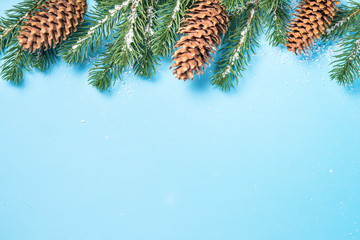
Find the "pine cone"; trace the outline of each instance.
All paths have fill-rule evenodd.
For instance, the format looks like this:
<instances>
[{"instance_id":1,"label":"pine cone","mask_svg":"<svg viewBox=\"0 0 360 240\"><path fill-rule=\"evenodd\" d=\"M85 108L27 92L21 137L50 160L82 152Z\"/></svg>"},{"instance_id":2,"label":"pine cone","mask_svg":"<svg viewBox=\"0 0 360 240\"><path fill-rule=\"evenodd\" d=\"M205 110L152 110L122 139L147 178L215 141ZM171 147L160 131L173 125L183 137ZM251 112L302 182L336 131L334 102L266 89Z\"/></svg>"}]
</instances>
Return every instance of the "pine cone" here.
<instances>
[{"instance_id":1,"label":"pine cone","mask_svg":"<svg viewBox=\"0 0 360 240\"><path fill-rule=\"evenodd\" d=\"M290 31L288 34L287 42L286 46L288 50L294 52L295 54L305 52L307 48L312 46L315 40L325 33L326 28L330 25L333 18L338 9L336 5L339 5L339 2L335 0L302 0L295 14L296 18L291 21Z\"/></svg>"},{"instance_id":2,"label":"pine cone","mask_svg":"<svg viewBox=\"0 0 360 240\"><path fill-rule=\"evenodd\" d=\"M173 55L171 60L176 62L170 67L174 69L174 74L176 74L178 79L186 81L186 80L194 78L194 74L202 74L206 67L206 63L208 63L210 58L212 59L217 48L221 43L222 37L227 31L229 19L226 14L224 7L219 4L219 0L199 0L188 9L185 17L182 21L183 24L178 31L182 34L182 36L175 46L178 50Z\"/></svg>"},{"instance_id":3,"label":"pine cone","mask_svg":"<svg viewBox=\"0 0 360 240\"><path fill-rule=\"evenodd\" d=\"M87 7L86 0L48 0L34 12L34 14L28 16L25 21L25 25L21 27L18 37L19 44L23 49L32 53L38 50L47 50L50 48L55 48L57 44L65 40L70 35L77 30L79 24L84 21L84 17Z\"/></svg>"}]
</instances>

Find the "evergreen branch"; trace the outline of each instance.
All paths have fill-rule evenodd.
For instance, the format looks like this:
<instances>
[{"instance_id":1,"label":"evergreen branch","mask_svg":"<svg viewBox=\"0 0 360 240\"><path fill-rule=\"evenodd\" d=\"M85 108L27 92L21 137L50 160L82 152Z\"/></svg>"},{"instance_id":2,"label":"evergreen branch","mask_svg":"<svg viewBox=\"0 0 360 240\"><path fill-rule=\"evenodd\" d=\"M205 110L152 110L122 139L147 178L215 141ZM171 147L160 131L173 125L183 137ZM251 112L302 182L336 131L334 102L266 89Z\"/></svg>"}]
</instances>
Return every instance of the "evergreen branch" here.
<instances>
[{"instance_id":1,"label":"evergreen branch","mask_svg":"<svg viewBox=\"0 0 360 240\"><path fill-rule=\"evenodd\" d=\"M101 58L97 60L96 61L94 65L96 66L92 68L89 73L89 84L96 87L97 89L101 91L105 91L111 87L112 79L117 77L118 76L123 72L118 70L120 69L115 65L115 61L112 58L111 52L112 48L111 49L111 44L106 45L106 50L105 52L101 54Z\"/></svg>"},{"instance_id":2,"label":"evergreen branch","mask_svg":"<svg viewBox=\"0 0 360 240\"><path fill-rule=\"evenodd\" d=\"M32 0L26 0L21 3L16 5L11 9L6 12L6 17L2 17L0 20L1 27L0 34L0 51L6 55L3 58L4 63L2 64L0 72L3 79L18 84L23 80L24 74L24 70L29 71L35 68L44 71L48 69L52 63L55 63L57 58L55 49L52 49L45 52L41 51L37 51L34 55L23 50L19 45L16 37L19 29L23 24L25 20L29 15L34 13L46 0L40 0L36 1Z\"/></svg>"},{"instance_id":3,"label":"evergreen branch","mask_svg":"<svg viewBox=\"0 0 360 240\"><path fill-rule=\"evenodd\" d=\"M150 6L146 6L147 10L147 15L145 21L147 22L144 33L143 40L141 43L141 52L134 62L134 66L133 67L135 74L142 77L146 77L151 78L156 69L159 64L159 59L157 55L153 54L153 47L151 44L152 37L154 34L154 29L156 28L154 25L154 8L155 2L151 1Z\"/></svg>"},{"instance_id":4,"label":"evergreen branch","mask_svg":"<svg viewBox=\"0 0 360 240\"><path fill-rule=\"evenodd\" d=\"M123 0L95 0L97 5L102 8L106 9L110 9L112 8L116 5L118 5L125 1Z\"/></svg>"},{"instance_id":5,"label":"evergreen branch","mask_svg":"<svg viewBox=\"0 0 360 240\"><path fill-rule=\"evenodd\" d=\"M169 57L176 42L179 38L179 34L177 32L180 26L180 22L185 13L185 11L190 5L194 3L194 0L171 0L166 2L162 5L160 5L158 12L156 15L155 22L158 27L155 32L151 45L155 46L154 47L154 54L159 55L165 57Z\"/></svg>"},{"instance_id":6,"label":"evergreen branch","mask_svg":"<svg viewBox=\"0 0 360 240\"><path fill-rule=\"evenodd\" d=\"M223 0L221 1L222 5L224 5L227 10L234 9L238 8L238 7L246 5L244 2L244 0Z\"/></svg>"},{"instance_id":7,"label":"evergreen branch","mask_svg":"<svg viewBox=\"0 0 360 240\"><path fill-rule=\"evenodd\" d=\"M132 0L123 0L117 5L110 7L109 2L105 2L109 5L104 6L104 4L95 6L89 14L89 18L86 23L86 24L79 28L79 29L68 41L64 42L60 49L60 52L66 62L70 64L78 64L84 62L89 56L89 52L93 53L97 51L101 45L109 39L110 39L113 34L114 30L116 26L119 22L123 21L123 16L124 12L128 11L128 7Z\"/></svg>"},{"instance_id":8,"label":"evergreen branch","mask_svg":"<svg viewBox=\"0 0 360 240\"><path fill-rule=\"evenodd\" d=\"M358 28L342 39L340 43L340 48L336 51L338 55L335 55L335 60L330 64L333 66L330 72L330 76L332 80L336 80L340 85L346 85L350 84L360 76L359 72L360 66L360 28Z\"/></svg>"},{"instance_id":9,"label":"evergreen branch","mask_svg":"<svg viewBox=\"0 0 360 240\"><path fill-rule=\"evenodd\" d=\"M8 48L13 41L12 40L16 37L18 29L23 23L27 16L28 16L33 12L46 1L44 0L40 0L36 1L32 0L25 0L18 4L14 5L12 9L6 11L6 17L1 17L0 20L0 54L4 53L5 49Z\"/></svg>"},{"instance_id":10,"label":"evergreen branch","mask_svg":"<svg viewBox=\"0 0 360 240\"><path fill-rule=\"evenodd\" d=\"M112 82L115 83L115 79L119 78L122 72L133 63L142 50L141 42L143 41L142 34L144 32L146 25L144 18L146 18L146 12L143 4L140 4L141 0L132 0L130 9L132 10L127 12L124 21L118 23L116 30L117 34L114 36L114 40L108 45L106 51L102 54L100 59L95 62L95 67L90 70L90 84L96 87L101 91L105 91L110 87Z\"/></svg>"},{"instance_id":11,"label":"evergreen branch","mask_svg":"<svg viewBox=\"0 0 360 240\"><path fill-rule=\"evenodd\" d=\"M29 71L31 70L33 61L34 60L31 54L29 54L23 50L22 49L19 45L13 44L12 45L8 50L3 57L3 59L4 63L2 65L0 69L2 79L13 82L13 83L18 84L23 80L24 74L24 70Z\"/></svg>"},{"instance_id":12,"label":"evergreen branch","mask_svg":"<svg viewBox=\"0 0 360 240\"><path fill-rule=\"evenodd\" d=\"M330 27L326 30L326 34L324 35L323 39L330 40L337 40L344 36L347 32L356 27L359 25L360 21L360 3L358 3L354 1L350 1L348 6L344 5L340 6L339 10L335 16Z\"/></svg>"},{"instance_id":13,"label":"evergreen branch","mask_svg":"<svg viewBox=\"0 0 360 240\"><path fill-rule=\"evenodd\" d=\"M291 8L290 5L289 0L264 0L261 2L261 6L265 13L264 19L266 23L265 27L267 28L266 35L267 35L267 39L272 46L284 45L286 36L288 22L290 21L290 15L289 13Z\"/></svg>"},{"instance_id":14,"label":"evergreen branch","mask_svg":"<svg viewBox=\"0 0 360 240\"><path fill-rule=\"evenodd\" d=\"M254 53L254 46L258 46L258 38L260 34L261 16L261 10L258 5L258 0L253 1L249 1L240 12L240 16L238 19L237 15L234 15L231 20L235 26L230 30L231 32L225 38L224 43L225 47L220 50L220 60L215 64L217 64L215 72L211 79L211 83L219 87L224 90L229 90L234 87L234 82L238 83L238 80L241 76L241 72L245 70L251 58L251 54Z\"/></svg>"},{"instance_id":15,"label":"evergreen branch","mask_svg":"<svg viewBox=\"0 0 360 240\"><path fill-rule=\"evenodd\" d=\"M42 72L43 72L49 69L51 65L56 63L58 59L58 53L57 48L52 48L45 51L41 50L36 53L32 54L33 56L32 68L33 67L41 71Z\"/></svg>"}]
</instances>

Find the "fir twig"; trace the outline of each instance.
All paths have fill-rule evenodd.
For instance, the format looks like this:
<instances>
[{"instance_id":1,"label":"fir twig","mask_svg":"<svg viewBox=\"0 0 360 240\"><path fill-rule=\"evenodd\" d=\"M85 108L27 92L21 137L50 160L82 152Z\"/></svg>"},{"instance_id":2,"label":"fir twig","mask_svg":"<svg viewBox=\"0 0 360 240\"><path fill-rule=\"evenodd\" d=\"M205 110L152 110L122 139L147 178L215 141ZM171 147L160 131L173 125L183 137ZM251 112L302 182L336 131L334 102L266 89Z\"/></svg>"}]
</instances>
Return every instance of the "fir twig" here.
<instances>
[{"instance_id":1,"label":"fir twig","mask_svg":"<svg viewBox=\"0 0 360 240\"><path fill-rule=\"evenodd\" d=\"M272 46L277 46L285 44L286 33L288 25L290 18L290 10L291 8L289 4L289 0L264 0L261 2L261 6L265 13L264 19L266 23L264 28L267 28L266 35L269 42Z\"/></svg>"},{"instance_id":2,"label":"fir twig","mask_svg":"<svg viewBox=\"0 0 360 240\"><path fill-rule=\"evenodd\" d=\"M328 40L337 40L344 36L349 31L350 31L360 23L360 3L358 3L354 1L350 1L348 5L344 5L340 6L339 10L335 16L330 27L326 30L326 34L324 35L323 39Z\"/></svg>"},{"instance_id":3,"label":"fir twig","mask_svg":"<svg viewBox=\"0 0 360 240\"><path fill-rule=\"evenodd\" d=\"M4 52L10 45L13 41L12 40L16 37L18 29L23 23L27 16L33 12L41 5L46 1L44 0L40 0L36 1L32 0L25 0L18 4L14 5L12 9L6 11L5 16L0 18L0 53L3 54Z\"/></svg>"},{"instance_id":4,"label":"fir twig","mask_svg":"<svg viewBox=\"0 0 360 240\"><path fill-rule=\"evenodd\" d=\"M220 59L216 64L215 74L211 77L211 83L219 87L223 90L229 90L234 87L234 84L237 84L242 71L244 71L251 57L251 54L254 53L254 47L258 45L258 39L261 29L260 27L261 23L261 9L259 8L258 1L250 1L245 5L235 14L231 17L231 21L234 25L230 27L230 32L225 38L223 45L224 45L220 52Z\"/></svg>"},{"instance_id":5,"label":"fir twig","mask_svg":"<svg viewBox=\"0 0 360 240\"><path fill-rule=\"evenodd\" d=\"M342 39L339 45L340 48L336 51L337 55L335 55L335 60L331 63L332 67L330 74L331 79L336 81L342 85L347 85L352 83L356 79L360 76L359 72L360 64L360 28L358 27Z\"/></svg>"},{"instance_id":6,"label":"fir twig","mask_svg":"<svg viewBox=\"0 0 360 240\"><path fill-rule=\"evenodd\" d=\"M3 56L3 60L4 62L1 67L0 72L1 70L1 76L3 80L10 81L16 84L22 83L21 82L24 76L24 70L29 71L31 70L33 62L33 57L22 49L19 45L12 44L12 46L7 50L5 55Z\"/></svg>"},{"instance_id":7,"label":"fir twig","mask_svg":"<svg viewBox=\"0 0 360 240\"><path fill-rule=\"evenodd\" d=\"M108 40L112 37L116 26L119 22L123 21L123 15L127 10L132 0L124 0L120 1L117 1L117 4L111 5L108 1L104 1L94 7L88 15L88 18L85 24L79 28L79 29L68 41L64 42L60 49L60 52L66 62L70 64L79 64L88 59L90 53L94 53Z\"/></svg>"},{"instance_id":8,"label":"fir twig","mask_svg":"<svg viewBox=\"0 0 360 240\"><path fill-rule=\"evenodd\" d=\"M246 5L246 0L222 0L222 5L224 5L226 9L230 11L231 10L235 9L235 10L241 7L242 6Z\"/></svg>"},{"instance_id":9,"label":"fir twig","mask_svg":"<svg viewBox=\"0 0 360 240\"><path fill-rule=\"evenodd\" d=\"M112 57L111 53L113 44L107 44L106 49L106 51L100 55L100 59L96 60L95 65L90 71L89 74L89 83L100 91L105 91L109 88L111 87L112 80L113 78L117 78L122 72L115 64L115 62Z\"/></svg>"},{"instance_id":10,"label":"fir twig","mask_svg":"<svg viewBox=\"0 0 360 240\"><path fill-rule=\"evenodd\" d=\"M118 23L116 27L116 34L113 41L107 45L107 49L95 63L95 67L90 70L90 79L89 77L90 84L96 87L101 91L105 91L111 86L111 82L115 83L114 79L118 79L123 71L130 66L141 52L142 33L144 32L147 23L143 21L144 18L138 16L146 16L146 11L140 0L132 0L131 3L130 11L124 13L124 20Z\"/></svg>"},{"instance_id":11,"label":"fir twig","mask_svg":"<svg viewBox=\"0 0 360 240\"><path fill-rule=\"evenodd\" d=\"M159 55L165 57L169 57L177 40L179 39L179 35L177 32L180 26L180 22L185 13L185 11L190 5L194 3L194 0L168 0L170 1L165 1L165 3L159 6L159 9L156 15L155 22L158 27L155 32L151 45L155 46L154 47L154 54Z\"/></svg>"},{"instance_id":12,"label":"fir twig","mask_svg":"<svg viewBox=\"0 0 360 240\"><path fill-rule=\"evenodd\" d=\"M145 17L146 24L145 29L143 35L143 41L141 42L140 53L134 62L133 67L135 75L151 78L155 72L160 61L158 56L153 53L154 46L150 43L154 34L154 30L156 27L154 21L154 13L155 1L150 1L146 4L146 11L147 15Z\"/></svg>"},{"instance_id":13,"label":"fir twig","mask_svg":"<svg viewBox=\"0 0 360 240\"><path fill-rule=\"evenodd\" d=\"M31 54L23 50L19 45L16 37L20 28L27 17L38 9L46 0L40 0L36 1L32 0L26 0L21 3L14 5L12 9L6 11L6 16L0 19L0 52L4 55L2 60L4 61L1 67L1 75L3 79L17 84L21 82L24 76L24 70L29 71L34 68L44 71L49 68L50 64L55 62L57 58L53 50L42 55L40 50L37 54Z\"/></svg>"},{"instance_id":14,"label":"fir twig","mask_svg":"<svg viewBox=\"0 0 360 240\"><path fill-rule=\"evenodd\" d=\"M51 65L56 63L58 59L58 53L57 48L51 48L46 51L40 50L33 54L31 54L33 58L32 67L39 70L39 71L43 72L49 69ZM27 51L26 54L28 54Z\"/></svg>"}]
</instances>

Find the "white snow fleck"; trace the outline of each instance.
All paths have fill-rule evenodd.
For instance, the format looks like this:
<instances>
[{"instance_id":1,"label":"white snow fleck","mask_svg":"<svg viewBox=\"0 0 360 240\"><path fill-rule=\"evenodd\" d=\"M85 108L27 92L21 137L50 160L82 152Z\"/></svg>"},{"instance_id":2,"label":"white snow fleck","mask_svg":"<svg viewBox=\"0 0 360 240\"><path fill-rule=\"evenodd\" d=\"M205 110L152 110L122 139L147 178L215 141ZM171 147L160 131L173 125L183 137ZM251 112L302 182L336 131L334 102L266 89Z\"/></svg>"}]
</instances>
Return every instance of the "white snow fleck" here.
<instances>
[{"instance_id":1,"label":"white snow fleck","mask_svg":"<svg viewBox=\"0 0 360 240\"><path fill-rule=\"evenodd\" d=\"M167 28L168 28L168 29L172 27L173 23L173 22L175 19L177 14L180 10L180 0L177 0L176 5L173 11L172 15L172 19L170 23Z\"/></svg>"},{"instance_id":2,"label":"white snow fleck","mask_svg":"<svg viewBox=\"0 0 360 240\"><path fill-rule=\"evenodd\" d=\"M246 36L249 30L250 26L251 23L255 13L255 9L254 7L251 11L251 12L247 25L241 33L241 37L237 48L235 49L234 53L230 59L230 63L225 69L222 75L223 78L230 73L231 69L231 68L239 58L239 53L242 47L243 47L243 43L245 42ZM251 0L250 2L252 2Z\"/></svg>"},{"instance_id":3,"label":"white snow fleck","mask_svg":"<svg viewBox=\"0 0 360 240\"><path fill-rule=\"evenodd\" d=\"M133 0L132 12L129 19L130 25L129 30L125 36L125 38L126 48L130 51L132 51L131 45L133 41L134 35L134 25L138 15L137 14L137 8L139 5L140 0Z\"/></svg>"},{"instance_id":4,"label":"white snow fleck","mask_svg":"<svg viewBox=\"0 0 360 240\"><path fill-rule=\"evenodd\" d=\"M73 51L75 51L80 47L83 42L90 38L92 34L96 32L96 30L102 26L104 24L116 14L126 7L128 6L131 1L132 0L128 0L119 5L115 5L113 9L109 10L109 14L99 21L98 22L95 26L91 27L87 33L87 35L79 39L76 44L72 47Z\"/></svg>"}]
</instances>

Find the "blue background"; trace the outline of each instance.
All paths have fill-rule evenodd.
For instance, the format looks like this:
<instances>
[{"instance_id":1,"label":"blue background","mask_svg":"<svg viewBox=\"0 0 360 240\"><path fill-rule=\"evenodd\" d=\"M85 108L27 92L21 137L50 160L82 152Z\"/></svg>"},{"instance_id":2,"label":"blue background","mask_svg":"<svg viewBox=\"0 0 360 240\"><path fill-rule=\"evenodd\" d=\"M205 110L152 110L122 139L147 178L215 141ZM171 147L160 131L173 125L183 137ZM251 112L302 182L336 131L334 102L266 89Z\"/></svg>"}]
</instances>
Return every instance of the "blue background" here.
<instances>
[{"instance_id":1,"label":"blue background","mask_svg":"<svg viewBox=\"0 0 360 240\"><path fill-rule=\"evenodd\" d=\"M271 48L262 38L261 46L237 88L228 94L209 85L210 70L200 79L186 83L176 80L169 69L168 59L164 60L155 78L149 80L137 78L129 71L110 93L102 94L87 84L87 70L92 65L70 69L63 63L57 64L47 73L27 73L25 82L18 87L0 80L0 240L127 239L181 240L218 239L275 240L304 239L329 240L360 239L360 84L342 88L328 78L329 63L334 47L319 44L307 56L297 57L282 48ZM1 13L19 1L12 0L1 3Z\"/></svg>"}]
</instances>

